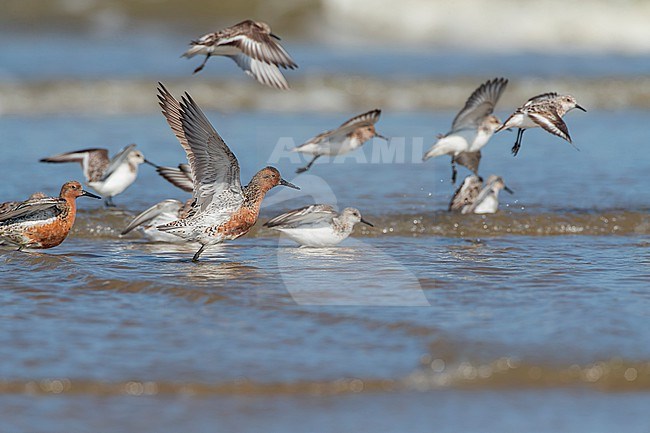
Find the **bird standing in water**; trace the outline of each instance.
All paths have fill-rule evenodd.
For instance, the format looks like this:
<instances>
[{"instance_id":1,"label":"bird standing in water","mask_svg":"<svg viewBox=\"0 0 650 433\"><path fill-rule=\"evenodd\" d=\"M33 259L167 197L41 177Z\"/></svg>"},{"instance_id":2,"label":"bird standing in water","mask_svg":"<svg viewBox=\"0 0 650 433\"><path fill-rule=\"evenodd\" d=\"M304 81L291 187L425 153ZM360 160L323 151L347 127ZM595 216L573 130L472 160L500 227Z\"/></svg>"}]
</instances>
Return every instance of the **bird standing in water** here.
<instances>
[{"instance_id":1,"label":"bird standing in water","mask_svg":"<svg viewBox=\"0 0 650 433\"><path fill-rule=\"evenodd\" d=\"M27 200L0 214L0 240L4 243L17 245L19 249L28 248L46 249L57 246L65 240L74 223L76 215L76 198L84 196L100 199L100 197L84 190L79 182L69 181L62 186L59 197L50 197L31 199Z\"/></svg>"},{"instance_id":2,"label":"bird standing in water","mask_svg":"<svg viewBox=\"0 0 650 433\"><path fill-rule=\"evenodd\" d=\"M41 159L40 162L55 163L77 162L81 164L87 185L104 197L106 206L114 207L112 198L123 192L127 188L137 179L138 167L142 162L154 166L156 165L147 160L141 152L135 149L136 144L130 144L122 149L110 160L107 149L100 148L86 149L56 155Z\"/></svg>"},{"instance_id":3,"label":"bird standing in water","mask_svg":"<svg viewBox=\"0 0 650 433\"><path fill-rule=\"evenodd\" d=\"M261 202L269 190L278 185L300 189L282 178L278 170L273 167L265 167L255 174L248 185L241 187L239 164L235 156L213 127L190 95L186 93L180 102L175 99L160 82L159 84L159 101L165 118L185 151L191 170L191 177L193 181L193 203L190 216L157 227L160 231L173 234L187 240L200 243L201 247L194 255L192 260L197 261L205 248L229 240L233 240L247 233L257 221Z\"/></svg>"}]
</instances>

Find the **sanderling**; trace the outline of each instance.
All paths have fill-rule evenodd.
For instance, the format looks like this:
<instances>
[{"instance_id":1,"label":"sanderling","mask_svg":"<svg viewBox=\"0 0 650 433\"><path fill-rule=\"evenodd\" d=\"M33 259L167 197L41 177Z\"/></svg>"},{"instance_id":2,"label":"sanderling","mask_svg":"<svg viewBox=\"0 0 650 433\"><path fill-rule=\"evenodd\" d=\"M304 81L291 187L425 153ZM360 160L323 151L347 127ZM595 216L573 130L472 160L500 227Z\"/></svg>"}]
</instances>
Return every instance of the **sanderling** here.
<instances>
[{"instance_id":1,"label":"sanderling","mask_svg":"<svg viewBox=\"0 0 650 433\"><path fill-rule=\"evenodd\" d=\"M163 225L174 221L188 217L192 209L193 199L188 199L185 203L172 199L168 199L160 202L138 214L120 234L125 235L129 233L134 229L138 229L144 237L150 241L157 242L170 242L174 243L183 242L187 242L184 238L158 230L157 226Z\"/></svg>"},{"instance_id":2,"label":"sanderling","mask_svg":"<svg viewBox=\"0 0 650 433\"><path fill-rule=\"evenodd\" d=\"M9 201L1 203L0 204L0 213L2 213L7 211L17 206L23 202L21 201ZM29 196L28 200L35 199L40 199L48 197L42 192L35 192Z\"/></svg>"},{"instance_id":3,"label":"sanderling","mask_svg":"<svg viewBox=\"0 0 650 433\"><path fill-rule=\"evenodd\" d=\"M304 167L297 169L295 173L302 173L308 170L319 157L324 155L331 156L345 154L360 147L367 141L375 137L378 137L388 141L388 139L377 132L374 125L379 119L381 112L378 108L364 113L350 119L336 129L327 131L318 135L293 149L291 151L314 155L313 159Z\"/></svg>"},{"instance_id":4,"label":"sanderling","mask_svg":"<svg viewBox=\"0 0 650 433\"><path fill-rule=\"evenodd\" d=\"M85 149L61 154L41 159L40 162L56 163L75 162L80 162L88 186L105 197L105 205L114 206L112 198L121 193L134 182L137 176L138 166L143 163L155 166L156 165L145 159L143 154L135 148L136 144L130 144L119 151L113 158L109 160L108 150L103 148Z\"/></svg>"},{"instance_id":5,"label":"sanderling","mask_svg":"<svg viewBox=\"0 0 650 433\"><path fill-rule=\"evenodd\" d=\"M471 213L480 214L495 213L498 209L499 204L498 197L500 190L503 189L512 194L512 190L506 186L502 178L498 176L492 175L488 178L485 187L479 177L475 175L471 175L466 177L461 185L456 191L453 196L448 209L450 211L459 211L463 214L467 214Z\"/></svg>"},{"instance_id":6,"label":"sanderling","mask_svg":"<svg viewBox=\"0 0 650 433\"><path fill-rule=\"evenodd\" d=\"M450 155L452 168L452 183L455 183L457 173L455 165L457 163L466 167L478 176L478 169L481 157L480 149L487 144L494 133L501 124L498 118L492 114L499 99L508 84L508 80L504 78L495 78L480 85L467 100L464 106L456 116L452 123L451 131L446 134L438 136L438 140L429 151L424 154L423 160L442 155Z\"/></svg>"},{"instance_id":7,"label":"sanderling","mask_svg":"<svg viewBox=\"0 0 650 433\"><path fill-rule=\"evenodd\" d=\"M206 247L240 237L248 232L257 220L261 203L267 192L278 184L297 189L299 188L283 179L275 167L266 167L255 174L247 186L241 187L239 164L235 156L187 92L179 103L159 82L159 99L163 114L184 150L191 168L191 176L194 182L193 195L193 205L190 216L156 227L161 230L201 244L200 248L193 257L192 261L198 261L199 257Z\"/></svg>"},{"instance_id":8,"label":"sanderling","mask_svg":"<svg viewBox=\"0 0 650 433\"><path fill-rule=\"evenodd\" d=\"M559 95L556 93L546 93L531 98L522 106L517 109L496 132L510 128L518 128L517 138L511 152L516 156L520 148L523 135L525 129L537 127L541 127L547 131L564 139L573 145L567 126L562 118L565 114L575 108L579 109L586 112L584 108L577 104L576 100L573 96L567 95Z\"/></svg>"},{"instance_id":9,"label":"sanderling","mask_svg":"<svg viewBox=\"0 0 650 433\"><path fill-rule=\"evenodd\" d=\"M231 58L247 74L263 84L280 89L288 89L288 84L278 67L293 69L298 67L283 47L277 41L281 39L272 33L269 25L263 22L256 22L249 19L214 33L209 33L190 43L191 47L184 53L182 57L190 58L196 55L206 55L202 64L194 70L194 74L203 69L209 57L218 55Z\"/></svg>"},{"instance_id":10,"label":"sanderling","mask_svg":"<svg viewBox=\"0 0 650 433\"><path fill-rule=\"evenodd\" d=\"M27 200L0 214L0 239L5 243L16 245L21 250L25 248L36 248L43 249L55 247L64 241L74 223L76 214L76 197L87 196L99 199L102 198L83 190L81 184L75 181L69 181L62 186L59 197L50 197L31 199Z\"/></svg>"},{"instance_id":11,"label":"sanderling","mask_svg":"<svg viewBox=\"0 0 650 433\"><path fill-rule=\"evenodd\" d=\"M264 226L280 231L299 244L309 247L328 247L336 245L348 237L351 233L355 224L360 222L373 227L373 225L362 218L359 210L352 208L345 208L339 215L331 205L315 204L281 214L266 222Z\"/></svg>"}]
</instances>

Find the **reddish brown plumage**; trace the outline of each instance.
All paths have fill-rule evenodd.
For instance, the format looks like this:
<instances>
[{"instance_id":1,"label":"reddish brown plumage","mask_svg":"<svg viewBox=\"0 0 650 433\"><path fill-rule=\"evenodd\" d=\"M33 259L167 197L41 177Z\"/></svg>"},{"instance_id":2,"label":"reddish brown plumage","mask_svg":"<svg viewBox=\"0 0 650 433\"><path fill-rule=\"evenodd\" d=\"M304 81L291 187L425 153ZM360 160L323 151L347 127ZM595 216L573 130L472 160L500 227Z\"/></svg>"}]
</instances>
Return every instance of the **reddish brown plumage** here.
<instances>
[{"instance_id":1,"label":"reddish brown plumage","mask_svg":"<svg viewBox=\"0 0 650 433\"><path fill-rule=\"evenodd\" d=\"M269 190L281 183L282 179L278 170L272 167L266 167L258 172L244 189L245 200L240 209L232 216L230 220L217 228L217 232L223 234L231 239L235 239L247 233L256 223L259 215L259 211L262 201Z\"/></svg>"},{"instance_id":2,"label":"reddish brown plumage","mask_svg":"<svg viewBox=\"0 0 650 433\"><path fill-rule=\"evenodd\" d=\"M0 229L0 235L4 239L21 247L48 249L57 246L65 240L74 223L76 215L76 198L85 195L97 197L83 190L79 182L71 181L62 186L58 199L49 198L29 200L18 205L23 210L7 219L7 224ZM42 221L37 220L42 216Z\"/></svg>"}]
</instances>

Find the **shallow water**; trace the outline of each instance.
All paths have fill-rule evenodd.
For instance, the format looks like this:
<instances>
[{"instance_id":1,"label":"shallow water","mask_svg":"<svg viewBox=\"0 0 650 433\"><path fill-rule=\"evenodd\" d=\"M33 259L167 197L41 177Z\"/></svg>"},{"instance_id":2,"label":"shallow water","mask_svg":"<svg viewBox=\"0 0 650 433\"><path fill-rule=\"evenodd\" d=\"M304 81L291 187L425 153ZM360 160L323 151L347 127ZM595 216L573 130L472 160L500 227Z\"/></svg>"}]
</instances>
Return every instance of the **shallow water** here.
<instances>
[{"instance_id":1,"label":"shallow water","mask_svg":"<svg viewBox=\"0 0 650 433\"><path fill-rule=\"evenodd\" d=\"M38 2L21 2L26 29L45 16L48 26L93 27L95 32L27 32L3 28L0 40L0 125L3 163L0 201L22 199L38 189L54 196L65 181L82 178L79 166L39 164L40 157L93 146L115 150L133 141L155 163L172 166L184 161L184 154L159 111L155 94L156 81L163 81L177 97L189 90L239 159L244 183L262 166L272 164L303 190L276 189L266 198L260 220L312 202L358 207L375 228L357 227L353 236L334 249L301 249L258 224L245 238L207 251L198 265L189 261L197 246L146 243L136 234L118 235L136 213L165 198L188 198L144 165L136 183L115 199L118 209L106 210L99 201L80 198L78 219L68 240L55 249L29 253L0 249L0 431L41 432L207 431L332 432L352 431L575 432L648 431L650 384L650 191L647 186L648 57L628 43L629 54L596 51L578 54L559 42L552 53L481 50L473 43L459 51L456 38L436 40L440 47L400 45L363 47L312 44L295 36L313 15L309 10L295 14L284 42L301 67L286 74L294 90L282 93L256 85L227 60L214 58L199 76L188 76L198 62L177 58L200 26L214 25L199 3L158 6L120 1L85 9L80 2L56 2L48 9ZM590 112L572 112L565 117L578 150L538 129L526 132L519 156L509 155L515 133L498 133L482 154L481 175L501 174L515 195L501 194L501 212L492 216L462 216L445 212L453 190L448 157L421 162L422 153L448 128L458 108L477 84L496 75L512 80L496 112L502 119L530 95L551 90L573 93ZM338 161L319 160L307 174L295 177L294 170L308 160L286 150L374 106L384 109L377 127L391 142L376 140ZM312 38L328 41L316 33L347 16L338 11L310 30ZM579 9L580 21L599 12ZM521 33L510 25L501 36ZM169 21L147 22L158 13ZM75 19L58 16L69 7ZM39 47L38 59L25 47ZM521 39L534 43L535 32Z\"/></svg>"},{"instance_id":2,"label":"shallow water","mask_svg":"<svg viewBox=\"0 0 650 433\"><path fill-rule=\"evenodd\" d=\"M292 172L305 160L295 161L282 150L346 119L335 114L207 113L240 160L244 182L260 167L270 162L303 190L276 189L267 199L261 218L314 201L357 206L377 228L360 227L338 248L319 250L300 249L260 227L236 242L208 251L199 265L189 262L196 246L149 244L134 235L117 236L133 214L166 197L184 199L187 195L162 181L149 167L141 167L137 183L115 199L120 208L106 211L98 201L80 198L78 221L69 239L54 250L26 253L3 249L1 259L0 416L11 431L173 431L191 423L195 431L229 430L242 431L350 431L361 423L378 431L425 431L434 420L442 431L610 431L624 421L633 432L646 429L650 370L649 328L650 226L646 177L650 163L638 154L646 139L639 128L648 113L636 111L590 111L566 116L578 150L537 130L527 132L518 158L508 152L515 134L500 133L484 151L482 174L501 174L516 194L504 194L498 215L465 217L444 212L453 190L447 158L419 162L437 132L444 132L454 113L384 113L377 127L396 147L388 148L378 140L343 161L317 162L309 173L295 178ZM76 165L44 165L35 161L49 154L85 147L119 147L133 141L152 161L175 166L184 156L160 114L136 116L41 116L0 118L0 127L8 144L3 153L13 168L3 173L2 198L19 199L38 189L54 195L64 181L82 177Z\"/></svg>"}]
</instances>

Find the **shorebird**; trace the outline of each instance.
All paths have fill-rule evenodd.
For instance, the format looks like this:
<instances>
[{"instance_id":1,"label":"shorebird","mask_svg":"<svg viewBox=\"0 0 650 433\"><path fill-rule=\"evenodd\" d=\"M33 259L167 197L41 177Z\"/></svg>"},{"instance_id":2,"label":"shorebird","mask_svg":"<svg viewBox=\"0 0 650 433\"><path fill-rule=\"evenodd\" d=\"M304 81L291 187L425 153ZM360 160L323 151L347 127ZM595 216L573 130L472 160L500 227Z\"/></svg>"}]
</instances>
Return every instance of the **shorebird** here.
<instances>
[{"instance_id":1,"label":"shorebird","mask_svg":"<svg viewBox=\"0 0 650 433\"><path fill-rule=\"evenodd\" d=\"M190 43L191 47L181 56L191 58L196 55L206 55L204 62L193 71L194 75L202 70L211 56L223 56L231 58L246 74L254 78L259 82L268 86L280 89L289 89L288 83L278 68L293 69L298 67L283 47L277 41L281 39L271 32L270 26L263 22L257 22L250 20L246 20L227 28L213 33L209 33Z\"/></svg>"},{"instance_id":2,"label":"shorebird","mask_svg":"<svg viewBox=\"0 0 650 433\"><path fill-rule=\"evenodd\" d=\"M0 204L0 213L6 212L6 211L15 207L22 203L21 201L9 201L1 203ZM35 192L29 196L28 200L35 199L40 199L48 197L42 192Z\"/></svg>"},{"instance_id":3,"label":"shorebird","mask_svg":"<svg viewBox=\"0 0 650 433\"><path fill-rule=\"evenodd\" d=\"M278 184L297 189L299 188L283 179L275 167L266 167L257 172L246 187L241 186L239 164L235 156L187 92L179 103L159 82L159 99L163 114L186 153L193 181L193 203L190 216L156 227L160 230L201 244L200 248L194 255L192 260L197 261L205 248L228 240L235 239L247 233L257 220L261 203L267 192Z\"/></svg>"},{"instance_id":4,"label":"shorebird","mask_svg":"<svg viewBox=\"0 0 650 433\"><path fill-rule=\"evenodd\" d=\"M478 169L481 157L480 149L485 146L501 124L498 118L492 114L497 103L508 83L506 78L495 78L480 85L471 95L453 121L451 129L448 133L438 136L438 140L429 151L424 154L423 161L436 156L445 155L451 155L452 177L452 183L456 182L457 171L455 165L457 163L467 168L478 176Z\"/></svg>"},{"instance_id":5,"label":"shorebird","mask_svg":"<svg viewBox=\"0 0 650 433\"><path fill-rule=\"evenodd\" d=\"M388 141L388 139L377 132L374 125L379 119L381 112L378 108L356 116L344 123L336 129L327 131L322 133L291 150L297 152L314 155L313 159L304 167L297 169L295 173L302 173L307 171L319 157L324 155L333 156L345 154L358 148L367 141L375 137L378 137Z\"/></svg>"},{"instance_id":6,"label":"shorebird","mask_svg":"<svg viewBox=\"0 0 650 433\"><path fill-rule=\"evenodd\" d=\"M173 243L182 242L187 242L184 238L158 230L157 227L189 216L192 209L193 199L188 199L185 203L172 199L167 199L156 204L147 209L135 217L121 233L121 235L125 235L137 228L147 240L155 242L169 242Z\"/></svg>"},{"instance_id":7,"label":"shorebird","mask_svg":"<svg viewBox=\"0 0 650 433\"><path fill-rule=\"evenodd\" d=\"M501 177L493 175L488 178L485 187L479 177L475 175L471 175L466 177L461 185L456 191L453 196L448 209L450 211L459 211L463 214L467 214L471 213L480 214L495 213L498 209L499 202L498 197L500 190L503 189L511 194L514 192L507 187Z\"/></svg>"},{"instance_id":8,"label":"shorebird","mask_svg":"<svg viewBox=\"0 0 650 433\"><path fill-rule=\"evenodd\" d=\"M336 245L348 237L351 233L355 224L360 222L373 227L371 223L363 219L359 211L354 208L345 208L339 215L331 205L314 204L282 214L266 222L264 226L280 231L296 242L307 247L328 247Z\"/></svg>"},{"instance_id":9,"label":"shorebird","mask_svg":"<svg viewBox=\"0 0 650 433\"><path fill-rule=\"evenodd\" d=\"M137 176L138 166L143 163L155 166L151 161L146 160L141 152L135 149L136 144L130 144L119 151L113 158L109 160L108 150L101 148L85 149L56 155L41 159L40 162L55 163L80 162L83 170L87 185L100 194L104 196L106 206L115 206L112 200L113 197L121 193L134 182Z\"/></svg>"},{"instance_id":10,"label":"shorebird","mask_svg":"<svg viewBox=\"0 0 650 433\"><path fill-rule=\"evenodd\" d=\"M19 251L25 248L36 248L43 249L55 247L64 241L74 223L76 214L76 197L85 196L100 199L100 197L84 190L79 182L69 181L62 186L59 197L50 197L31 199L27 200L0 214L0 241L18 246Z\"/></svg>"},{"instance_id":11,"label":"shorebird","mask_svg":"<svg viewBox=\"0 0 650 433\"><path fill-rule=\"evenodd\" d=\"M562 118L565 114L575 108L587 112L584 108L579 105L574 97L570 95L559 95L556 93L545 93L529 99L525 104L517 109L496 132L505 129L517 127L518 131L516 140L512 150L513 155L516 156L520 148L523 135L525 129L537 127L541 127L548 132L564 139L573 145L567 126Z\"/></svg>"},{"instance_id":12,"label":"shorebird","mask_svg":"<svg viewBox=\"0 0 650 433\"><path fill-rule=\"evenodd\" d=\"M178 236L160 231L156 227L176 220L186 218L190 215L194 201L193 199L189 199L184 203L174 199L166 199L150 207L135 217L121 233L121 235L125 235L137 228L142 234L147 239L154 242L168 242L173 243L186 242L186 240ZM193 193L193 181L189 164L180 163L178 167L156 166L156 171L170 183L186 192Z\"/></svg>"}]
</instances>

